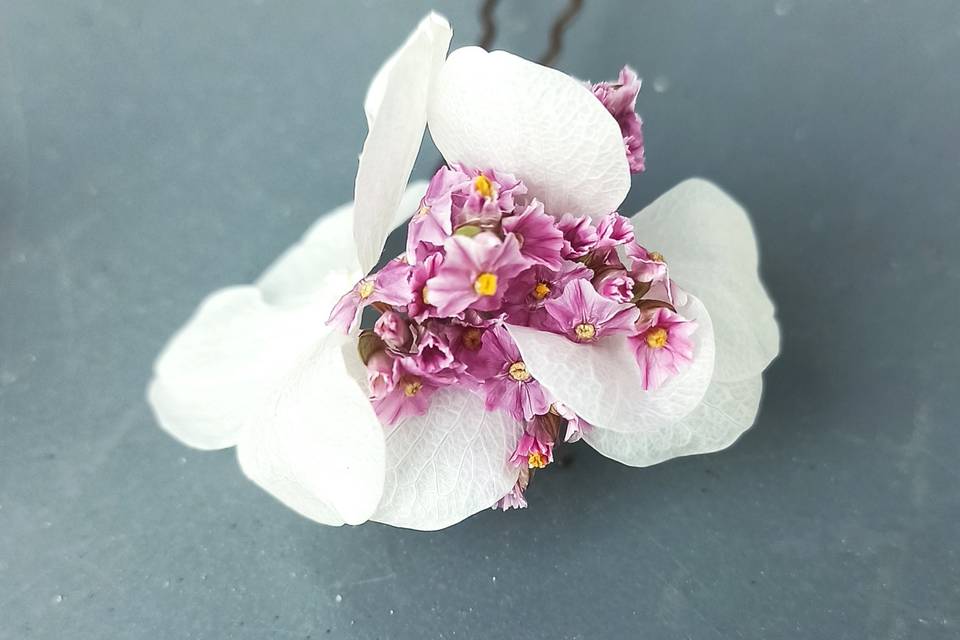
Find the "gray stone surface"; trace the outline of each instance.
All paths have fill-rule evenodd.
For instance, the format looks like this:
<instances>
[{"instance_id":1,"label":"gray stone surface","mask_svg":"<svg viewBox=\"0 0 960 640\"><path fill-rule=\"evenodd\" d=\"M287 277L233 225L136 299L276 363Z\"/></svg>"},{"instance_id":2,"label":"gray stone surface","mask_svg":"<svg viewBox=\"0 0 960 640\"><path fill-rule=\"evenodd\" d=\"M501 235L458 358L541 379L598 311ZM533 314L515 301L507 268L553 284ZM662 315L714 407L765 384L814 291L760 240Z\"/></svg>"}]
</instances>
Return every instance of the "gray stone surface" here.
<instances>
[{"instance_id":1,"label":"gray stone surface","mask_svg":"<svg viewBox=\"0 0 960 640\"><path fill-rule=\"evenodd\" d=\"M572 463L539 475L525 512L481 514L450 530L424 534L375 525L335 529L314 525L282 507L243 478L230 451L203 454L183 448L156 429L142 397L152 358L207 291L250 279L324 211L348 199L365 126L360 105L368 77L429 6L427 2L0 0L0 634L1 638L634 638L956 638L960 634L958 324L960 210L960 10L955 2L778 1L587 2L556 65L583 78L606 79L628 61L648 80L640 104L647 123L649 172L635 181L628 213L690 174L710 177L739 198L753 214L763 251L763 272L783 323L783 354L769 371L759 423L730 450L640 470L620 466L579 445L569 451ZM536 58L561 2L502 2L500 46ZM457 28L455 45L474 42L480 29L473 3L438 2ZM437 158L427 151L415 175L426 176Z\"/></svg>"}]
</instances>

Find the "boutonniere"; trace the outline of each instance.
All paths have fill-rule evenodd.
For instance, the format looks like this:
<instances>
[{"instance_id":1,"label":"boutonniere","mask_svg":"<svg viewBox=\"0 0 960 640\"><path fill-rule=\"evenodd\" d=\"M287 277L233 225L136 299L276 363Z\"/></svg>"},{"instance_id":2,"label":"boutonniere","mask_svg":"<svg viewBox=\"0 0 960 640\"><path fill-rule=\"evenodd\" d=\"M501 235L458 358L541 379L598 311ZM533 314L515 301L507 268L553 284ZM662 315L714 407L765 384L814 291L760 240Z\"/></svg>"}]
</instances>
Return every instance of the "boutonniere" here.
<instances>
[{"instance_id":1,"label":"boutonniere","mask_svg":"<svg viewBox=\"0 0 960 640\"><path fill-rule=\"evenodd\" d=\"M722 190L702 179L685 180L629 219L618 212L634 174L644 169L642 124L634 109L641 82L626 66L615 81L590 84L505 52L466 47L447 53L452 31L444 18L431 13L374 77L364 103L369 131L359 162L354 202L325 215L253 284L213 292L160 354L147 395L161 426L185 444L206 450L236 446L241 468L248 477L295 511L326 525L355 524L370 520L426 531L449 526L483 509L527 506L524 493L535 472L550 465L560 442L580 440L625 465L640 466L727 447L752 424L759 406L762 372L779 351L779 334L772 304L759 281L757 244L746 212ZM427 183L407 183L427 126L445 162ZM400 224L407 228L406 247L399 256L381 256L387 235Z\"/></svg>"}]
</instances>

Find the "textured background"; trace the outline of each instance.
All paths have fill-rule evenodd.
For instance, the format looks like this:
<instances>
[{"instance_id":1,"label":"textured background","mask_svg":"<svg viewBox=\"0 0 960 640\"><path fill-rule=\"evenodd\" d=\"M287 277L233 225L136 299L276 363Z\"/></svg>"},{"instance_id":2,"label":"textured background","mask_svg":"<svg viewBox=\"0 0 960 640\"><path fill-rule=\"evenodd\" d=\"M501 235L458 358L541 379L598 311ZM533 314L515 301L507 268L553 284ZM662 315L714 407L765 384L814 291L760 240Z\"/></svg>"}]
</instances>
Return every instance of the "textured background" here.
<instances>
[{"instance_id":1,"label":"textured background","mask_svg":"<svg viewBox=\"0 0 960 640\"><path fill-rule=\"evenodd\" d=\"M762 270L783 324L783 353L766 376L766 394L757 425L728 451L637 470L603 459L584 446L536 479L526 512L483 513L450 530L424 534L375 525L335 529L316 526L282 507L243 478L230 451L203 454L182 448L156 428L142 397L152 358L207 291L251 279L322 212L348 199L365 126L360 104L369 76L429 7L428 2L0 0L0 638L600 638L956 638L960 632L958 327L960 170L960 9L955 2L778 1L586 2L556 66L585 79L605 79L628 61L647 79L639 106L647 123L649 171L638 179L624 212L633 212L681 179L696 174L718 181L752 211L763 251ZM503 0L497 46L537 58L562 1ZM474 3L437 3L457 29L454 45L474 43L480 31ZM414 175L425 178L438 159L428 150Z\"/></svg>"}]
</instances>

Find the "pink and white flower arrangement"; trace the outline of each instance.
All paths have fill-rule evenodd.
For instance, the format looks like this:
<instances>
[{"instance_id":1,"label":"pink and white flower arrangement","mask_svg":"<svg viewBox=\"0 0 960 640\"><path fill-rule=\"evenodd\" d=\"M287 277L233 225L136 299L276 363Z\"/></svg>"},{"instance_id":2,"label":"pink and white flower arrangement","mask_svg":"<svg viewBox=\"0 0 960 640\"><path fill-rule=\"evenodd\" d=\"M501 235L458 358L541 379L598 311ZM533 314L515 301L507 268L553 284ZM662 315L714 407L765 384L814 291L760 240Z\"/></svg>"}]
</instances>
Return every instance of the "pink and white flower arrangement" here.
<instances>
[{"instance_id":1,"label":"pink and white flower arrangement","mask_svg":"<svg viewBox=\"0 0 960 640\"><path fill-rule=\"evenodd\" d=\"M447 55L452 30L443 18L431 13L376 75L364 103L369 129L357 172L355 200L322 218L254 284L213 292L161 353L147 395L161 426L185 444L206 450L236 446L241 468L252 480L292 509L325 525L355 524L370 520L423 530L444 528L486 508L526 508L525 491L535 472L550 465L559 443L583 440L608 457L635 467L725 448L753 423L761 396L761 373L780 350L773 305L759 281L757 245L746 212L709 182L693 178L675 187L631 219L617 213L630 187L630 175L645 169L642 124L634 109L641 82L626 66L616 82L591 85L507 53L466 46ZM446 161L428 183L407 184L426 125ZM407 226L407 248L378 269L385 238L400 223Z\"/></svg>"}]
</instances>

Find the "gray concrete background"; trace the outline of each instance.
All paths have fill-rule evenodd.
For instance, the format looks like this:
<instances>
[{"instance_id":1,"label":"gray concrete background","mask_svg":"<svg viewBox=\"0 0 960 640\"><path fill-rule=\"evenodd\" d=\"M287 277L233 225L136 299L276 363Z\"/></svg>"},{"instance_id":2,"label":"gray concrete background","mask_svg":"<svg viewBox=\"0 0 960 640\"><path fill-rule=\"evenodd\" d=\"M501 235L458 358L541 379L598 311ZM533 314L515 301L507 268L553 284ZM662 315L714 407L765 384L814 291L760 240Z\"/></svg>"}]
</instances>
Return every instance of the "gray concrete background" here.
<instances>
[{"instance_id":1,"label":"gray concrete background","mask_svg":"<svg viewBox=\"0 0 960 640\"><path fill-rule=\"evenodd\" d=\"M556 66L585 79L610 78L627 61L647 80L639 105L647 123L649 173L637 179L625 211L631 213L687 175L704 175L724 186L752 211L763 251L762 270L783 322L783 353L766 375L766 394L757 425L730 450L640 470L617 465L578 445L568 461L538 476L526 512L481 514L450 530L422 534L378 525L333 529L314 525L279 505L243 478L231 452L200 453L183 448L156 429L142 397L151 360L204 294L226 284L249 281L321 213L350 198L357 155L365 133L361 102L369 76L429 7L427 2L0 0L0 638L697 638L955 638L960 636L958 322L960 211L960 9L956 3L855 1L586 2ZM503 0L497 46L536 58L562 2ZM455 46L474 42L480 32L474 3L436 2L456 26ZM425 178L438 159L428 151L414 175Z\"/></svg>"}]
</instances>

